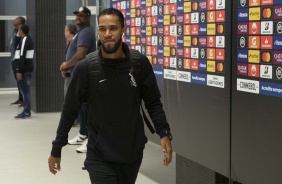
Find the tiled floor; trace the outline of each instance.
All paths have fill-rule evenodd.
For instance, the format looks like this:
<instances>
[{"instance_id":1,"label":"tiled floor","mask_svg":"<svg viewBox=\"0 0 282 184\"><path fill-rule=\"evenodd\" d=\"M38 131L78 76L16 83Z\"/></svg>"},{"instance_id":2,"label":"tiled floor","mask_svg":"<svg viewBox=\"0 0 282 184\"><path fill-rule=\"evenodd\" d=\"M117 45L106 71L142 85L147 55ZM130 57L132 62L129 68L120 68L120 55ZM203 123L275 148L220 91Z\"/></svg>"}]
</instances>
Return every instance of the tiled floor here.
<instances>
[{"instance_id":1,"label":"tiled floor","mask_svg":"<svg viewBox=\"0 0 282 184\"><path fill-rule=\"evenodd\" d=\"M22 109L15 106L10 106L9 104L16 99L17 95L12 91L0 91L0 116L1 138L0 145L1 149L0 154L0 184L85 184L90 184L87 172L82 170L83 162L85 158L85 154L78 154L74 151L77 146L64 146L62 154L61 172L54 176L48 171L47 160L49 156L51 147L51 142L54 138L59 119L60 113L32 113L32 119L18 120L14 119L15 115L21 112ZM136 184L175 184L175 156L171 165L167 167L161 166L161 160L163 155L160 150L160 146L154 143L150 142L146 145L143 162L137 179ZM77 126L70 131L70 137L75 136L79 130Z\"/></svg>"}]
</instances>

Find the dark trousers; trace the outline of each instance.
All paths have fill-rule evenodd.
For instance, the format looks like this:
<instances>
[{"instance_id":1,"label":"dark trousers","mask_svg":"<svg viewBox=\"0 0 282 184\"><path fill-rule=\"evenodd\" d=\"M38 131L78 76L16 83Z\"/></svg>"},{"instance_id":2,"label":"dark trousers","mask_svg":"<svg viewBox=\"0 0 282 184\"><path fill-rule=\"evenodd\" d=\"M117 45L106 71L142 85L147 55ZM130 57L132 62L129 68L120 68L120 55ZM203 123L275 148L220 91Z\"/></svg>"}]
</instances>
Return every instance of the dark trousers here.
<instances>
[{"instance_id":1,"label":"dark trousers","mask_svg":"<svg viewBox=\"0 0 282 184\"><path fill-rule=\"evenodd\" d=\"M11 63L13 74L17 82L17 77L16 75L17 73L15 65L15 61L12 61ZM20 93L20 89L18 83L17 84L17 86L19 95L18 100L23 101L23 96L21 92Z\"/></svg>"},{"instance_id":2,"label":"dark trousers","mask_svg":"<svg viewBox=\"0 0 282 184\"><path fill-rule=\"evenodd\" d=\"M89 174L90 178L92 184L134 184L137 178L138 172L142 161L142 157L135 162L136 163L128 164L121 164L108 162L101 160L103 159L97 160L97 158L95 158L95 160L86 159L84 163L85 167L87 170Z\"/></svg>"},{"instance_id":3,"label":"dark trousers","mask_svg":"<svg viewBox=\"0 0 282 184\"><path fill-rule=\"evenodd\" d=\"M31 107L30 89L30 81L32 74L29 72L27 72L22 74L22 80L18 80L18 83L20 90L23 95L23 100L24 112L26 113L30 113Z\"/></svg>"}]
</instances>

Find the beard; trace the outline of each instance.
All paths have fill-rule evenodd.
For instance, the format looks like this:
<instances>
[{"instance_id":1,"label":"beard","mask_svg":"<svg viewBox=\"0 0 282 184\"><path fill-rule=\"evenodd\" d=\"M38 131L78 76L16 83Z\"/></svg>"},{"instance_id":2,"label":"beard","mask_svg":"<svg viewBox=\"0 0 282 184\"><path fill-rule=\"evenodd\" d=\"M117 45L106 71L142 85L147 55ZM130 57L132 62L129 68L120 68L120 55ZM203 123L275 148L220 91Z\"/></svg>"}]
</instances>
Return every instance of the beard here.
<instances>
[{"instance_id":1,"label":"beard","mask_svg":"<svg viewBox=\"0 0 282 184\"><path fill-rule=\"evenodd\" d=\"M108 54L112 54L116 52L118 49L122 41L122 37L120 37L120 38L115 44L113 47L108 46L107 48L102 42L102 47L104 52Z\"/></svg>"}]
</instances>

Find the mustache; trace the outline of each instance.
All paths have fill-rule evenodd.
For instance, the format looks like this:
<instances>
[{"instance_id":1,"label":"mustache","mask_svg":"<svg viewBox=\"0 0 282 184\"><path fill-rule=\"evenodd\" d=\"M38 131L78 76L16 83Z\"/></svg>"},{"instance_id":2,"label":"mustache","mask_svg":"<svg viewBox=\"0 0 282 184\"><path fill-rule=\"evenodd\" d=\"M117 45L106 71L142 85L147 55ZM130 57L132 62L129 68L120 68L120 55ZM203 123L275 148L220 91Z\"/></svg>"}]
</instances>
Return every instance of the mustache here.
<instances>
[{"instance_id":1,"label":"mustache","mask_svg":"<svg viewBox=\"0 0 282 184\"><path fill-rule=\"evenodd\" d=\"M103 43L114 41L115 43L115 40L113 39L106 39L102 41L104 42Z\"/></svg>"}]
</instances>

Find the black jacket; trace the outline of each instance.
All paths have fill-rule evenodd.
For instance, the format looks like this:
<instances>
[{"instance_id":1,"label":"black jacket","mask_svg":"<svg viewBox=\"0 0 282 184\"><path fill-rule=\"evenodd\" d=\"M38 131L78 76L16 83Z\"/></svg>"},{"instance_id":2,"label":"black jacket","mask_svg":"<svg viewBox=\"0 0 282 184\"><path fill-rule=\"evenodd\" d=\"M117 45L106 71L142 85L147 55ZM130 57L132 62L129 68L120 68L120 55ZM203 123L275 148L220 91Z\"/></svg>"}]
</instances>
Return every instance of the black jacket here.
<instances>
[{"instance_id":1,"label":"black jacket","mask_svg":"<svg viewBox=\"0 0 282 184\"><path fill-rule=\"evenodd\" d=\"M129 49L127 45L123 43L123 48L126 58L118 59L104 59L99 56L99 61L101 64L101 78L96 93L94 94L92 102L89 108L91 112L89 112L88 130L89 136L87 148L87 157L92 159L99 155L103 160L121 163L132 163L142 156L143 150L147 139L144 132L144 124L140 112L140 106L138 98L138 93L144 101L145 105L154 124L156 131L161 138L169 134L170 130L160 99L160 94L152 67L146 56L141 55L142 67L142 79L139 94L130 74L131 64L129 61ZM89 77L89 62L85 59L77 64L74 70L73 77L68 89L62 111L60 123L57 132L56 138L53 142L53 146L51 155L57 157L61 157L61 148L67 144L68 133L79 112L82 103L87 102L88 90L90 88Z\"/></svg>"},{"instance_id":2,"label":"black jacket","mask_svg":"<svg viewBox=\"0 0 282 184\"><path fill-rule=\"evenodd\" d=\"M34 45L32 40L28 35L21 39L21 40L18 46L17 47L15 54L15 64L17 73L33 72L34 68L33 57L34 59Z\"/></svg>"}]
</instances>

